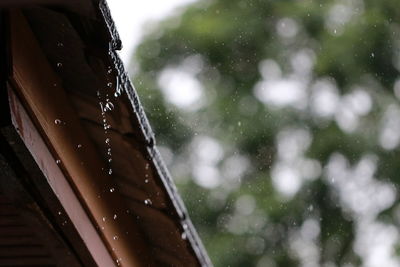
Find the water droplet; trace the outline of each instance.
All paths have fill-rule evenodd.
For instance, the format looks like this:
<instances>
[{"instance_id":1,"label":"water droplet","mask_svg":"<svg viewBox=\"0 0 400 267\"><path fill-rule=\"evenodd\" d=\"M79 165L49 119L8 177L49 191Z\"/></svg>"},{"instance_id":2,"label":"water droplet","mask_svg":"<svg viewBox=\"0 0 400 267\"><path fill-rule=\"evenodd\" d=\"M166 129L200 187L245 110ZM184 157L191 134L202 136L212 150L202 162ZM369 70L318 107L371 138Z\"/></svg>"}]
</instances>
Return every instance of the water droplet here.
<instances>
[{"instance_id":1,"label":"water droplet","mask_svg":"<svg viewBox=\"0 0 400 267\"><path fill-rule=\"evenodd\" d=\"M113 84L110 82L108 82L107 85L107 87L112 87Z\"/></svg>"},{"instance_id":2,"label":"water droplet","mask_svg":"<svg viewBox=\"0 0 400 267\"><path fill-rule=\"evenodd\" d=\"M55 119L54 123L57 125L59 125L63 122L59 119Z\"/></svg>"},{"instance_id":3,"label":"water droplet","mask_svg":"<svg viewBox=\"0 0 400 267\"><path fill-rule=\"evenodd\" d=\"M62 161L58 159L57 161L56 159L56 164L60 164L61 162Z\"/></svg>"},{"instance_id":4,"label":"water droplet","mask_svg":"<svg viewBox=\"0 0 400 267\"><path fill-rule=\"evenodd\" d=\"M114 192L115 190L115 188L110 188L110 192Z\"/></svg>"},{"instance_id":5,"label":"water droplet","mask_svg":"<svg viewBox=\"0 0 400 267\"><path fill-rule=\"evenodd\" d=\"M186 232L184 232L181 234L181 238L184 240L188 239L187 238L187 236Z\"/></svg>"},{"instance_id":6,"label":"water droplet","mask_svg":"<svg viewBox=\"0 0 400 267\"><path fill-rule=\"evenodd\" d=\"M58 211L58 215L61 215L63 213L60 211Z\"/></svg>"},{"instance_id":7,"label":"water droplet","mask_svg":"<svg viewBox=\"0 0 400 267\"><path fill-rule=\"evenodd\" d=\"M112 102L107 102L105 105L104 109L105 113L107 111L112 111L114 108L114 106Z\"/></svg>"},{"instance_id":8,"label":"water droplet","mask_svg":"<svg viewBox=\"0 0 400 267\"><path fill-rule=\"evenodd\" d=\"M58 42L57 45L59 47L63 47L64 45L62 42Z\"/></svg>"},{"instance_id":9,"label":"water droplet","mask_svg":"<svg viewBox=\"0 0 400 267\"><path fill-rule=\"evenodd\" d=\"M110 168L108 172L109 175L112 175L112 171L113 172L111 168Z\"/></svg>"},{"instance_id":10,"label":"water droplet","mask_svg":"<svg viewBox=\"0 0 400 267\"><path fill-rule=\"evenodd\" d=\"M106 144L109 144L110 143L110 139L108 138L106 138L105 141Z\"/></svg>"},{"instance_id":11,"label":"water droplet","mask_svg":"<svg viewBox=\"0 0 400 267\"><path fill-rule=\"evenodd\" d=\"M374 58L375 56L375 54L373 53L371 53L371 58Z\"/></svg>"},{"instance_id":12,"label":"water droplet","mask_svg":"<svg viewBox=\"0 0 400 267\"><path fill-rule=\"evenodd\" d=\"M116 220L117 216L118 215L114 214L113 219Z\"/></svg>"},{"instance_id":13,"label":"water droplet","mask_svg":"<svg viewBox=\"0 0 400 267\"><path fill-rule=\"evenodd\" d=\"M182 228L186 230L188 227L189 226L185 223L184 222L182 226L184 227Z\"/></svg>"},{"instance_id":14,"label":"water droplet","mask_svg":"<svg viewBox=\"0 0 400 267\"><path fill-rule=\"evenodd\" d=\"M80 148L82 148L82 144L78 144L77 146L78 150Z\"/></svg>"},{"instance_id":15,"label":"water droplet","mask_svg":"<svg viewBox=\"0 0 400 267\"><path fill-rule=\"evenodd\" d=\"M118 240L118 236L114 236L113 238L114 240Z\"/></svg>"},{"instance_id":16,"label":"water droplet","mask_svg":"<svg viewBox=\"0 0 400 267\"><path fill-rule=\"evenodd\" d=\"M145 183L149 183L149 179L145 179L144 181Z\"/></svg>"},{"instance_id":17,"label":"water droplet","mask_svg":"<svg viewBox=\"0 0 400 267\"><path fill-rule=\"evenodd\" d=\"M104 223L106 221L106 217L103 217L102 220Z\"/></svg>"},{"instance_id":18,"label":"water droplet","mask_svg":"<svg viewBox=\"0 0 400 267\"><path fill-rule=\"evenodd\" d=\"M111 68L106 72L109 74L113 73L112 72L112 69Z\"/></svg>"},{"instance_id":19,"label":"water droplet","mask_svg":"<svg viewBox=\"0 0 400 267\"><path fill-rule=\"evenodd\" d=\"M108 161L110 164L112 162L112 158L109 158Z\"/></svg>"},{"instance_id":20,"label":"water droplet","mask_svg":"<svg viewBox=\"0 0 400 267\"><path fill-rule=\"evenodd\" d=\"M146 163L145 168L146 170L149 169L149 165L150 167L149 163Z\"/></svg>"},{"instance_id":21,"label":"water droplet","mask_svg":"<svg viewBox=\"0 0 400 267\"><path fill-rule=\"evenodd\" d=\"M56 64L57 68L61 68L63 65L63 64L59 62Z\"/></svg>"},{"instance_id":22,"label":"water droplet","mask_svg":"<svg viewBox=\"0 0 400 267\"><path fill-rule=\"evenodd\" d=\"M152 205L152 201L149 199L145 199L144 201L145 205L149 205L148 206Z\"/></svg>"}]
</instances>

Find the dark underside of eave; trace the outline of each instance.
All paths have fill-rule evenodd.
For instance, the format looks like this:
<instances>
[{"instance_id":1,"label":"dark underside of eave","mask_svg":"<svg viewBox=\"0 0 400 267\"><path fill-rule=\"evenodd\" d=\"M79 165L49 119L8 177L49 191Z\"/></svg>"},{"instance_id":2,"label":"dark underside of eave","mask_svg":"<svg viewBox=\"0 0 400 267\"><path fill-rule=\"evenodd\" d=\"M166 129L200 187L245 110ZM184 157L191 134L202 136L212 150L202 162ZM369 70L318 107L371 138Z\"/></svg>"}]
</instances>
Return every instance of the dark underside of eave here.
<instances>
[{"instance_id":1,"label":"dark underside of eave","mask_svg":"<svg viewBox=\"0 0 400 267\"><path fill-rule=\"evenodd\" d=\"M113 178L118 186L117 191L123 196L132 215L138 223L148 244L157 266L207 266L211 265L203 247L194 229L180 198L155 146L154 137L132 85L115 50L120 49L121 44L105 2L93 4L95 17L86 17L59 7L30 7L22 10L28 20L45 54L59 76L71 102L79 116L82 124L105 161L108 157L104 141L105 137L97 91L102 90L112 96L116 88L107 88L107 83L120 84L124 92L114 103L115 109L107 114L107 119L111 127L108 134L111 140ZM146 199L151 199L151 205L144 204ZM182 239L184 230L186 238ZM108 73L111 66L112 74Z\"/></svg>"},{"instance_id":2,"label":"dark underside of eave","mask_svg":"<svg viewBox=\"0 0 400 267\"><path fill-rule=\"evenodd\" d=\"M39 267L54 266L62 267L95 266L94 262L81 242L79 237L76 233L74 227L65 215L62 207L46 185L46 179L12 126L3 126L0 132L0 259L0 266L16 267L21 266Z\"/></svg>"}]
</instances>

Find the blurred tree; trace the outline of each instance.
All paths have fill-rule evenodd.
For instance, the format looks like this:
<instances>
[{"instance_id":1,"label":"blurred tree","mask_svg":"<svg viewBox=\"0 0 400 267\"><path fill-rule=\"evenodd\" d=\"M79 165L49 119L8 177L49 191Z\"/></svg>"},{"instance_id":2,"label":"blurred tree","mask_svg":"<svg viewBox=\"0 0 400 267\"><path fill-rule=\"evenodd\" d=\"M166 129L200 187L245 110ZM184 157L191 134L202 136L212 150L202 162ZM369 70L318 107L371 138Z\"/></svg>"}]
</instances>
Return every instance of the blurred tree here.
<instances>
[{"instance_id":1,"label":"blurred tree","mask_svg":"<svg viewBox=\"0 0 400 267\"><path fill-rule=\"evenodd\" d=\"M158 24L139 47L134 61L137 65L134 81L156 133L158 142L176 181L194 222L215 265L224 266L400 266L398 251L399 238L400 208L396 202L400 180L400 107L397 99L400 95L400 14L396 0L329 0L325 1L299 0L278 1L270 0L212 0L196 2L185 11Z\"/></svg>"}]
</instances>

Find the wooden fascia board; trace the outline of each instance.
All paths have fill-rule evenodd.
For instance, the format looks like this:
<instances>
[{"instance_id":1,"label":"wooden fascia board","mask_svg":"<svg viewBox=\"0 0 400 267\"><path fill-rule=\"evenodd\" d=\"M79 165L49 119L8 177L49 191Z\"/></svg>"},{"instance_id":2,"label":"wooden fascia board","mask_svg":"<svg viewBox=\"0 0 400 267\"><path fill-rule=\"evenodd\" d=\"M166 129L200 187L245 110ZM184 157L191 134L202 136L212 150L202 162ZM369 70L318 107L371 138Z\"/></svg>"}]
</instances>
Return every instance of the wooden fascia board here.
<instances>
[{"instance_id":1,"label":"wooden fascia board","mask_svg":"<svg viewBox=\"0 0 400 267\"><path fill-rule=\"evenodd\" d=\"M82 240L85 244L87 249L98 266L115 266L114 260L109 252L108 248L104 244L102 239L95 228L81 203L67 179L62 172L52 154L49 150L45 142L37 130L20 101L13 91L9 90L9 99L12 123L16 129L24 143L38 165L46 179L49 186L61 204L69 220L74 226ZM54 216L63 217L64 215L61 210ZM61 227L65 227L68 220L59 223Z\"/></svg>"},{"instance_id":2,"label":"wooden fascia board","mask_svg":"<svg viewBox=\"0 0 400 267\"><path fill-rule=\"evenodd\" d=\"M47 61L25 19L19 11L12 11L10 16L11 32L12 75L11 81L27 113L43 139L54 160L54 165L58 159L61 163L57 167L62 173L76 196L86 215L90 220L108 251L112 255L114 262L124 266L147 266L152 265L151 259L148 254L148 250L136 222L132 216L126 212L125 204L122 198L118 193L111 177L105 172L106 166L80 123L79 119L69 102L64 90L61 86L61 82ZM98 266L112 266L100 261ZM24 130L20 128L21 136L24 136Z\"/></svg>"}]
</instances>

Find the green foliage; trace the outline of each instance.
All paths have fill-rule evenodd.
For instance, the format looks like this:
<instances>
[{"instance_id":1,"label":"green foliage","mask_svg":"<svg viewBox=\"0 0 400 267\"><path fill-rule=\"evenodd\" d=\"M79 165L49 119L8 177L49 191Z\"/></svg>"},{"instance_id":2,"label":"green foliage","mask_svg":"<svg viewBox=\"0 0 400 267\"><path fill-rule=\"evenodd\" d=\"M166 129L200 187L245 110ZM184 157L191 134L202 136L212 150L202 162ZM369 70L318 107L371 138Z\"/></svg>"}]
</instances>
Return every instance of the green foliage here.
<instances>
[{"instance_id":1,"label":"green foliage","mask_svg":"<svg viewBox=\"0 0 400 267\"><path fill-rule=\"evenodd\" d=\"M395 200L400 171L398 141L400 107L392 89L399 77L400 59L400 14L397 1L348 0L334 1L215 0L193 3L183 14L164 21L141 43L134 60L139 65L134 81L161 146L171 149L174 154L170 166L186 205L215 266L317 266L330 263L334 266L358 266L369 262L368 256L379 243L359 249L357 241L362 239L362 228L366 223L371 227L383 223L388 230L399 226L399 210ZM201 84L201 97L187 107L176 105L168 97L160 78L167 68L187 73ZM290 85L284 82L292 81L304 94L282 104L264 95L270 83L275 90L286 90ZM211 139L223 151L218 158L216 149L207 150L203 138ZM278 185L284 175L289 178L288 191ZM200 175L219 183L207 184L199 178L196 169L200 169ZM317 96L319 92L330 93L327 102ZM394 258L399 249L399 241L397 237L392 252ZM178 83L174 85L179 93L188 89ZM326 113L322 112L331 105L335 105ZM294 89L285 96L297 93Z\"/></svg>"}]
</instances>

